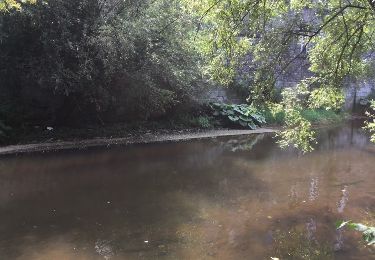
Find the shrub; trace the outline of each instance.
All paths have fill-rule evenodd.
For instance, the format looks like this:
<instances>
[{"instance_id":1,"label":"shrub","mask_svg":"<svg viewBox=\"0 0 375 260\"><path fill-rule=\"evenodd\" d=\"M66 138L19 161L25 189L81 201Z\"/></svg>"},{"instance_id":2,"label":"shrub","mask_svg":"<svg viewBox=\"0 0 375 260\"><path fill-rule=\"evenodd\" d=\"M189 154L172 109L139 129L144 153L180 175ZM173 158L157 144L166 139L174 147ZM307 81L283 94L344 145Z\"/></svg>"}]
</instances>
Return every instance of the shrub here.
<instances>
[{"instance_id":1,"label":"shrub","mask_svg":"<svg viewBox=\"0 0 375 260\"><path fill-rule=\"evenodd\" d=\"M193 126L195 126L206 129L211 128L213 127L212 118L207 116L199 116L197 117L192 119L191 122Z\"/></svg>"},{"instance_id":2,"label":"shrub","mask_svg":"<svg viewBox=\"0 0 375 260\"><path fill-rule=\"evenodd\" d=\"M273 124L282 125L285 121L285 112L282 106L282 105L268 102L270 103L267 103L259 109L264 116L267 123L268 124Z\"/></svg>"}]
</instances>

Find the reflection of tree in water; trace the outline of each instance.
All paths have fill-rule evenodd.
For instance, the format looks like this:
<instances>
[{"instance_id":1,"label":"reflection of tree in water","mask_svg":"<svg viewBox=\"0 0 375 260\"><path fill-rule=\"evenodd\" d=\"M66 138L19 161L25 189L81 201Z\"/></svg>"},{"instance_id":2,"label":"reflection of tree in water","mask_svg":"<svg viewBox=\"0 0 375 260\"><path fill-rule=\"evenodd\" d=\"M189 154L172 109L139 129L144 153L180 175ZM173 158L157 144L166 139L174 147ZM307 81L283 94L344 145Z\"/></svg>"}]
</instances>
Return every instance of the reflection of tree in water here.
<instances>
[{"instance_id":1,"label":"reflection of tree in water","mask_svg":"<svg viewBox=\"0 0 375 260\"><path fill-rule=\"evenodd\" d=\"M233 152L242 151L251 151L258 142L264 139L265 135L263 134L258 134L256 135L246 136L240 137L236 137L236 139L232 139L222 144L225 148Z\"/></svg>"},{"instance_id":2,"label":"reflection of tree in water","mask_svg":"<svg viewBox=\"0 0 375 260\"><path fill-rule=\"evenodd\" d=\"M349 187L345 186L344 185L344 189L342 189L342 197L340 201L338 203L337 209L339 213L343 213L345 207L347 203L349 194L347 188Z\"/></svg>"},{"instance_id":3,"label":"reflection of tree in water","mask_svg":"<svg viewBox=\"0 0 375 260\"><path fill-rule=\"evenodd\" d=\"M319 194L318 183L319 185L319 178L317 177L315 177L311 179L309 190L309 200L312 201L316 200L318 198Z\"/></svg>"}]
</instances>

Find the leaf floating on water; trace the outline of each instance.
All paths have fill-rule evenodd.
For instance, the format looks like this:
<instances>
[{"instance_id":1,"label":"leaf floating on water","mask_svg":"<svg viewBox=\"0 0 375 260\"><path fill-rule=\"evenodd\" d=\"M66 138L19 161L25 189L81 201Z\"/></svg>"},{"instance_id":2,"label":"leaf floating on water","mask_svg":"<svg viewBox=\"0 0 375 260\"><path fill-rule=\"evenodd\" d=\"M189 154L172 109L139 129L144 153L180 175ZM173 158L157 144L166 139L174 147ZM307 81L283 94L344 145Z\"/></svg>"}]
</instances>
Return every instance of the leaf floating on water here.
<instances>
[{"instance_id":1,"label":"leaf floating on water","mask_svg":"<svg viewBox=\"0 0 375 260\"><path fill-rule=\"evenodd\" d=\"M336 228L339 229L343 228L345 226L349 223L351 222L349 221L340 221L336 223Z\"/></svg>"},{"instance_id":2,"label":"leaf floating on water","mask_svg":"<svg viewBox=\"0 0 375 260\"><path fill-rule=\"evenodd\" d=\"M337 224L337 229L343 228L344 226L348 226L348 227L357 231L362 232L362 236L364 241L367 242L367 245L374 245L375 243L375 227L367 226L363 224L359 223L353 223L350 221L342 221Z\"/></svg>"}]
</instances>

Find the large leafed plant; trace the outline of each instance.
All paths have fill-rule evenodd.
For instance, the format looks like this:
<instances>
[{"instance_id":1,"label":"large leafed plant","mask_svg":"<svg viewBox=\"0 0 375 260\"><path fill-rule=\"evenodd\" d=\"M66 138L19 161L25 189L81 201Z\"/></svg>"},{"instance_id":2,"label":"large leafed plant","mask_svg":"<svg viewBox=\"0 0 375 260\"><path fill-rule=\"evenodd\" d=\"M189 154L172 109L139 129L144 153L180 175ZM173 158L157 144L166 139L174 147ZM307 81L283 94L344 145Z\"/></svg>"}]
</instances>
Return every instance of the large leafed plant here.
<instances>
[{"instance_id":1,"label":"large leafed plant","mask_svg":"<svg viewBox=\"0 0 375 260\"><path fill-rule=\"evenodd\" d=\"M256 108L250 105L244 104L234 104L216 103L212 103L211 106L214 111L214 115L222 119L231 125L235 125L247 128L254 129L266 123L264 116L258 112Z\"/></svg>"}]
</instances>

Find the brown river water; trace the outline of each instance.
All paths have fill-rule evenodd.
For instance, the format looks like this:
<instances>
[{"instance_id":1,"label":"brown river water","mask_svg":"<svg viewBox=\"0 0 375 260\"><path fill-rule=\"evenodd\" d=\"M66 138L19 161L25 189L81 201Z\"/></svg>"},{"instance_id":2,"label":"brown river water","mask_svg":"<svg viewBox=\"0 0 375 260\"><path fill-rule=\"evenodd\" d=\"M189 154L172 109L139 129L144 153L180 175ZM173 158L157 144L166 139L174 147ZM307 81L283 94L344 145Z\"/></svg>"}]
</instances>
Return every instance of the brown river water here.
<instances>
[{"instance_id":1,"label":"brown river water","mask_svg":"<svg viewBox=\"0 0 375 260\"><path fill-rule=\"evenodd\" d=\"M272 134L217 138L175 143L154 144L83 150L76 150L0 157L0 259L50 260L59 259L267 259L273 258L285 259L375 259L375 248L366 246L357 232L349 230L336 230L335 221L350 219L362 223L375 224L375 145L370 144L368 136L355 122L339 127L320 130L319 143L313 153L303 155L293 149L283 150L279 149Z\"/></svg>"}]
</instances>

